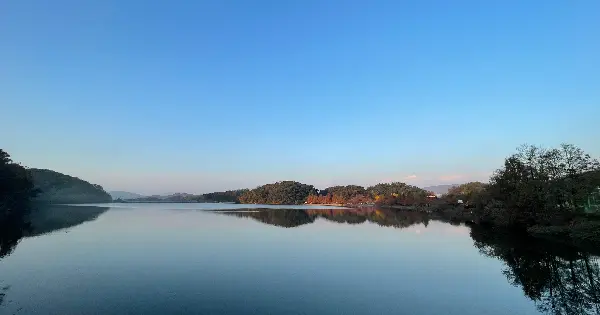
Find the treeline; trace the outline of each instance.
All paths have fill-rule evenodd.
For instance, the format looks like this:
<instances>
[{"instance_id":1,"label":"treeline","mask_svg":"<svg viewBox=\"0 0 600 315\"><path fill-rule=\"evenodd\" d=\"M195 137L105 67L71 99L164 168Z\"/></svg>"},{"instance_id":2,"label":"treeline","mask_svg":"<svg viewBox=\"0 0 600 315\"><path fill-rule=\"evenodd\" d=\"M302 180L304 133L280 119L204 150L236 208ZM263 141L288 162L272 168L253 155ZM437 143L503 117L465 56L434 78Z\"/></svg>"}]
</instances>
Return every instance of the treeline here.
<instances>
[{"instance_id":1,"label":"treeline","mask_svg":"<svg viewBox=\"0 0 600 315\"><path fill-rule=\"evenodd\" d=\"M557 148L546 149L535 146L523 146L514 154L505 159L504 165L494 173L488 184L476 183L469 183L451 189L444 198L450 203L460 198L467 206L473 208L473 212L480 223L526 230L533 234L582 241L600 242L600 206L592 203L600 188L600 163L582 150L572 145L564 144Z\"/></svg>"},{"instance_id":2,"label":"treeline","mask_svg":"<svg viewBox=\"0 0 600 315\"><path fill-rule=\"evenodd\" d=\"M222 192L218 192L208 193L202 195L202 200L206 202L229 202L238 203L241 196L249 191L249 189L240 189L238 190L231 190Z\"/></svg>"},{"instance_id":3,"label":"treeline","mask_svg":"<svg viewBox=\"0 0 600 315\"><path fill-rule=\"evenodd\" d=\"M266 204L326 204L349 205L369 204L388 205L411 205L424 204L428 203L428 198L432 193L418 187L399 182L378 184L367 188L355 185L339 186L335 186L320 190L316 189L314 186L292 181L283 181L275 183L264 185L248 191L241 195L239 199L241 203Z\"/></svg>"},{"instance_id":4,"label":"treeline","mask_svg":"<svg viewBox=\"0 0 600 315\"><path fill-rule=\"evenodd\" d=\"M305 203L309 195L314 195L318 192L314 186L292 181L284 181L275 183L263 185L243 193L239 198L240 203L255 204L287 204L292 205Z\"/></svg>"},{"instance_id":5,"label":"treeline","mask_svg":"<svg viewBox=\"0 0 600 315\"><path fill-rule=\"evenodd\" d=\"M429 203L431 201L428 197L434 194L421 188L403 183L399 182L382 183L366 188L357 185L339 186L330 187L308 197L306 203L311 204L337 204L354 205L367 204L390 205L421 205Z\"/></svg>"},{"instance_id":6,"label":"treeline","mask_svg":"<svg viewBox=\"0 0 600 315\"><path fill-rule=\"evenodd\" d=\"M432 200L428 198L432 193L418 187L399 182L378 184L367 188L355 185L335 186L320 190L311 185L293 181L282 181L274 183L263 185L253 189L243 189L209 193L199 195L191 194L177 194L166 196L153 196L124 200L117 199L118 202L224 202L251 204L292 205L303 204L324 204L347 205L375 204L380 205L423 205L428 203Z\"/></svg>"}]
</instances>

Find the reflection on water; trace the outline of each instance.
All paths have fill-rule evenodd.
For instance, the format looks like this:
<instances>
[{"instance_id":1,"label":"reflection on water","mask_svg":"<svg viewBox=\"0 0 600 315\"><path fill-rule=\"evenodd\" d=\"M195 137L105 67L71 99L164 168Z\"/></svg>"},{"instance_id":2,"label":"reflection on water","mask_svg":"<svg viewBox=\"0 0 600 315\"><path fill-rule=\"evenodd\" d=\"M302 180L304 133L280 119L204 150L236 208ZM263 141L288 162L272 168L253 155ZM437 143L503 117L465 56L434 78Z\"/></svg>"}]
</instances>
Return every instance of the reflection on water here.
<instances>
[{"instance_id":1,"label":"reflection on water","mask_svg":"<svg viewBox=\"0 0 600 315\"><path fill-rule=\"evenodd\" d=\"M78 207L55 205L50 205L46 206L38 206L28 211L24 211L18 215L11 214L0 220L0 259L8 255L12 252L23 237L29 237L38 236L56 231L73 227L89 221L94 220L110 208L105 207L83 206Z\"/></svg>"},{"instance_id":2,"label":"reflection on water","mask_svg":"<svg viewBox=\"0 0 600 315\"><path fill-rule=\"evenodd\" d=\"M535 239L527 235L516 234L510 231L486 228L472 224L470 235L474 242L474 246L484 255L502 260L506 266L502 272L511 284L522 288L525 295L535 302L539 312L550 314L600 314L600 258L571 246ZM423 224L427 226L430 220L442 221L457 224L439 215L386 209L362 208L364 209L288 210L260 209L255 211L241 212L221 212L225 214L248 218L267 224L287 228L313 223L319 218L334 222L346 224L356 224L371 222L386 227L405 228L417 224Z\"/></svg>"},{"instance_id":3,"label":"reflection on water","mask_svg":"<svg viewBox=\"0 0 600 315\"><path fill-rule=\"evenodd\" d=\"M43 269L47 261L42 259L40 273L50 277L56 274L59 282L63 279L67 284L59 287L65 290L86 283L85 278L95 280L93 296L82 295L70 313L102 313L95 303L86 304L85 299L92 301L95 294L100 300L115 301L113 297L122 295L123 304L116 309L106 306L105 312L129 312L144 307L151 315L178 309L169 303L185 304L189 313L221 313L222 307L258 314L257 310L244 307L260 307L263 313L274 312L278 307L272 299L285 299L291 303L302 302L294 306L297 314L314 312L343 314L354 311L361 295L373 292L386 297L376 302L370 300L373 296L361 303L364 308L360 313L373 313L378 306L381 313L410 313L424 310L416 308L407 297L399 305L398 301L410 292L416 300L429 294L433 300L445 291L466 290L464 275L454 276L460 264L497 260L504 264L501 270L496 264L490 274L503 275L510 284L521 289L525 297L533 301L529 306L544 314L600 314L600 262L599 257L573 247L539 240L507 231L490 229L475 225L460 227L469 230L474 248L467 241L464 245L474 253L452 268L440 270L448 262L436 260L446 248L431 248L426 258L419 248L438 245L412 239L418 245L407 250L408 242L382 247L370 252L377 267L360 264L362 248L356 248L356 240L345 242L339 233L331 248L321 252L324 240L308 237L315 231L322 233L342 227L346 233L361 232L360 236L375 240L392 236L407 237L401 230L417 225L430 229L438 229L448 223L456 226L460 223L436 214L373 208L347 209L242 209L238 211L198 212L168 210L154 212L111 210L112 226L94 222L90 234L83 233L90 242L76 250L95 254L94 259L76 254L69 257L76 266L86 266L74 277L70 267L63 268L64 262L52 265L54 269ZM50 237L49 233L95 220L109 209L105 207L84 207L55 206L33 211L28 216L14 217L0 222L0 268L4 258L14 253L20 241L29 237ZM148 244L161 244L157 252L138 250L138 256L132 256L138 247L128 247L127 239L96 239L104 235L113 235L112 229L130 237L146 231L138 240L153 239ZM444 310L444 303L448 303L463 314L476 314L469 306L469 298L455 299L449 302L440 296L440 303L423 306L431 309L430 315ZM10 286L0 278L0 311L21 280L13 277ZM182 226L176 228L164 223L170 218L178 222L206 222L206 227L222 224L219 228L205 230ZM429 273L437 287L419 286L419 280L405 278L415 272ZM158 230L136 228L136 234L132 234L126 222L137 222L142 216ZM252 243L240 234L245 230L263 234ZM326 294L320 305L316 296L301 289L307 285L318 294ZM285 229L265 229L258 224L234 218L244 218ZM163 300L164 310L157 307L154 313L148 303L153 303L151 299ZM294 243L298 248L287 249L292 234L303 241ZM318 291L320 286L336 287L336 280L340 285L336 291ZM27 279L29 290L36 290L36 279ZM208 241L212 236L228 242L217 244ZM59 240L68 241L72 235L61 233ZM27 292L20 288L21 303L26 300ZM494 310L490 303L490 314L504 314L502 310ZM353 290L345 292L338 290L353 284ZM103 252L87 246L102 246ZM144 287L155 288L149 291L138 291ZM427 263L411 264L410 259ZM253 297L241 300L242 293ZM196 251L198 256L191 256L189 249ZM285 286L279 287L280 281L288 281ZM387 260L395 261L389 266L384 265ZM358 228L363 225L371 227L367 230ZM67 247L61 250L71 256ZM42 308L36 314L47 314ZM378 229L377 226L399 229ZM457 235L456 240L469 236ZM147 277L134 276L141 272ZM268 238L270 246L263 246ZM110 291L119 288L119 294ZM353 293L362 287L366 290ZM326 307L331 302L337 306Z\"/></svg>"},{"instance_id":4,"label":"reflection on water","mask_svg":"<svg viewBox=\"0 0 600 315\"><path fill-rule=\"evenodd\" d=\"M8 214L0 219L0 259L10 254L14 249L18 243L21 239L30 229L30 223L27 217L20 215Z\"/></svg>"},{"instance_id":5,"label":"reflection on water","mask_svg":"<svg viewBox=\"0 0 600 315\"><path fill-rule=\"evenodd\" d=\"M321 218L333 222L345 224L360 224L366 222L376 223L381 226L387 227L404 228L417 224L428 225L430 220L433 219L445 222L450 222L450 219L433 214L426 214L419 212L401 211L390 209L362 208L355 209L306 209L302 210L292 209L254 209L251 211L219 211L219 213L240 217L250 218L266 224L284 227L295 227L315 222L316 219Z\"/></svg>"},{"instance_id":6,"label":"reflection on water","mask_svg":"<svg viewBox=\"0 0 600 315\"><path fill-rule=\"evenodd\" d=\"M0 260L13 252L22 238L39 236L56 231L73 227L88 221L92 221L110 208L104 207L78 207L54 205L40 206L28 209L17 214L11 213L4 216L0 220ZM11 285L4 285L0 278L0 308L5 302L5 298Z\"/></svg>"},{"instance_id":7,"label":"reflection on water","mask_svg":"<svg viewBox=\"0 0 600 315\"><path fill-rule=\"evenodd\" d=\"M502 231L484 229L475 225L471 230L471 236L475 246L484 255L502 260L506 266L502 271L510 283L523 289L524 294L529 298L534 301L541 312L551 314L600 314L600 280L599 257L564 245L537 240L530 237Z\"/></svg>"}]
</instances>

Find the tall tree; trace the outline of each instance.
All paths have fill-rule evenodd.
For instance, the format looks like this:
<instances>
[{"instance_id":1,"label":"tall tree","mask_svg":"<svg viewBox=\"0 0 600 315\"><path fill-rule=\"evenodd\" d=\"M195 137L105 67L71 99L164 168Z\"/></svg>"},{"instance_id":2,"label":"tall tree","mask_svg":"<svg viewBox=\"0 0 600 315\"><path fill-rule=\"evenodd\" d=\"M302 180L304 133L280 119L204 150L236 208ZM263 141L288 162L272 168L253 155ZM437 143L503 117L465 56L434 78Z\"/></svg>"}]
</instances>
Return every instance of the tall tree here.
<instances>
[{"instance_id":1,"label":"tall tree","mask_svg":"<svg viewBox=\"0 0 600 315\"><path fill-rule=\"evenodd\" d=\"M13 162L8 153L0 148L0 258L10 253L14 248L23 235L23 232L27 224L26 217L29 211L29 203L30 199L34 194L34 187L28 172L25 168L20 165Z\"/></svg>"},{"instance_id":2,"label":"tall tree","mask_svg":"<svg viewBox=\"0 0 600 315\"><path fill-rule=\"evenodd\" d=\"M550 224L568 220L578 213L582 212L588 197L600 184L597 177L589 175L600 171L600 163L582 150L572 145L562 144L559 148L549 149L528 145L520 147L517 153L507 158L503 167L495 172L490 181L488 192L496 211L499 207L503 208L509 224L523 225L527 226L535 224Z\"/></svg>"},{"instance_id":3,"label":"tall tree","mask_svg":"<svg viewBox=\"0 0 600 315\"><path fill-rule=\"evenodd\" d=\"M264 185L243 193L239 198L241 203L270 204L301 204L307 201L307 198L311 195L315 195L317 191L314 186L292 181L284 181L275 183Z\"/></svg>"}]
</instances>

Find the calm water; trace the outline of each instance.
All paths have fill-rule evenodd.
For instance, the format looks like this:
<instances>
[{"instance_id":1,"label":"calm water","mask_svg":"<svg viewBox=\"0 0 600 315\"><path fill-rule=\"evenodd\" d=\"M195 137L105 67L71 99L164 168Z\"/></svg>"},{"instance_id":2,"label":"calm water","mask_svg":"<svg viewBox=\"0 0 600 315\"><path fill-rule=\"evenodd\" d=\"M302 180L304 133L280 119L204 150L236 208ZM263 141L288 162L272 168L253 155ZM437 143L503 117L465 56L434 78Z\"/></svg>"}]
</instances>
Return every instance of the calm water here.
<instances>
[{"instance_id":1,"label":"calm water","mask_svg":"<svg viewBox=\"0 0 600 315\"><path fill-rule=\"evenodd\" d=\"M79 206L55 207L32 215L30 227L20 234L16 231L2 230L0 268L0 314L479 314L600 314L599 258L571 248L487 230L442 222L422 214L372 209L351 210L290 207L243 211L247 206L219 204L115 204L108 207ZM238 211L210 211L231 208Z\"/></svg>"}]
</instances>

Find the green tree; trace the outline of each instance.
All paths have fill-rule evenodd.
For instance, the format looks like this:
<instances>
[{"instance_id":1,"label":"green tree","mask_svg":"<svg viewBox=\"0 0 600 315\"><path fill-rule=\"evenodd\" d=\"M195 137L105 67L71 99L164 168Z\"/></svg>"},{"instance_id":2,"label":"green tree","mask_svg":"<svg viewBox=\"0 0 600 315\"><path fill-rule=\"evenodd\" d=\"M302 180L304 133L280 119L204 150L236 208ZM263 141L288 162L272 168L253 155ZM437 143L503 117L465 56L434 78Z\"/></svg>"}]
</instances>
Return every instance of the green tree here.
<instances>
[{"instance_id":1,"label":"green tree","mask_svg":"<svg viewBox=\"0 0 600 315\"><path fill-rule=\"evenodd\" d=\"M238 190L233 190L222 192L217 192L209 193L202 195L202 200L209 202L239 202L239 200L240 196L241 196L249 191L248 189L242 189Z\"/></svg>"},{"instance_id":2,"label":"green tree","mask_svg":"<svg viewBox=\"0 0 600 315\"><path fill-rule=\"evenodd\" d=\"M27 226L26 217L29 212L29 206L30 198L34 196L35 192L31 178L27 170L19 164L13 162L8 153L0 149L0 259L11 252L23 235L23 232Z\"/></svg>"},{"instance_id":3,"label":"green tree","mask_svg":"<svg viewBox=\"0 0 600 315\"><path fill-rule=\"evenodd\" d=\"M520 147L517 153L507 158L502 168L496 171L492 177L487 191L489 203L484 212L485 217L497 218L501 217L506 223L514 225L529 226L537 224L560 224L568 221L578 214L583 213L583 206L590 195L599 184L597 176L590 176L600 170L600 163L575 146L563 143L559 148L548 149L527 145Z\"/></svg>"},{"instance_id":4,"label":"green tree","mask_svg":"<svg viewBox=\"0 0 600 315\"><path fill-rule=\"evenodd\" d=\"M239 198L241 203L266 204L301 204L307 201L308 195L315 195L317 191L314 186L292 181L284 181L275 183L264 185L248 191L242 194Z\"/></svg>"},{"instance_id":5,"label":"green tree","mask_svg":"<svg viewBox=\"0 0 600 315\"><path fill-rule=\"evenodd\" d=\"M10 212L19 211L26 206L31 197L35 195L35 192L32 180L27 169L18 164L13 162L8 153L0 149L0 206L1 210L0 217L6 215Z\"/></svg>"}]
</instances>

